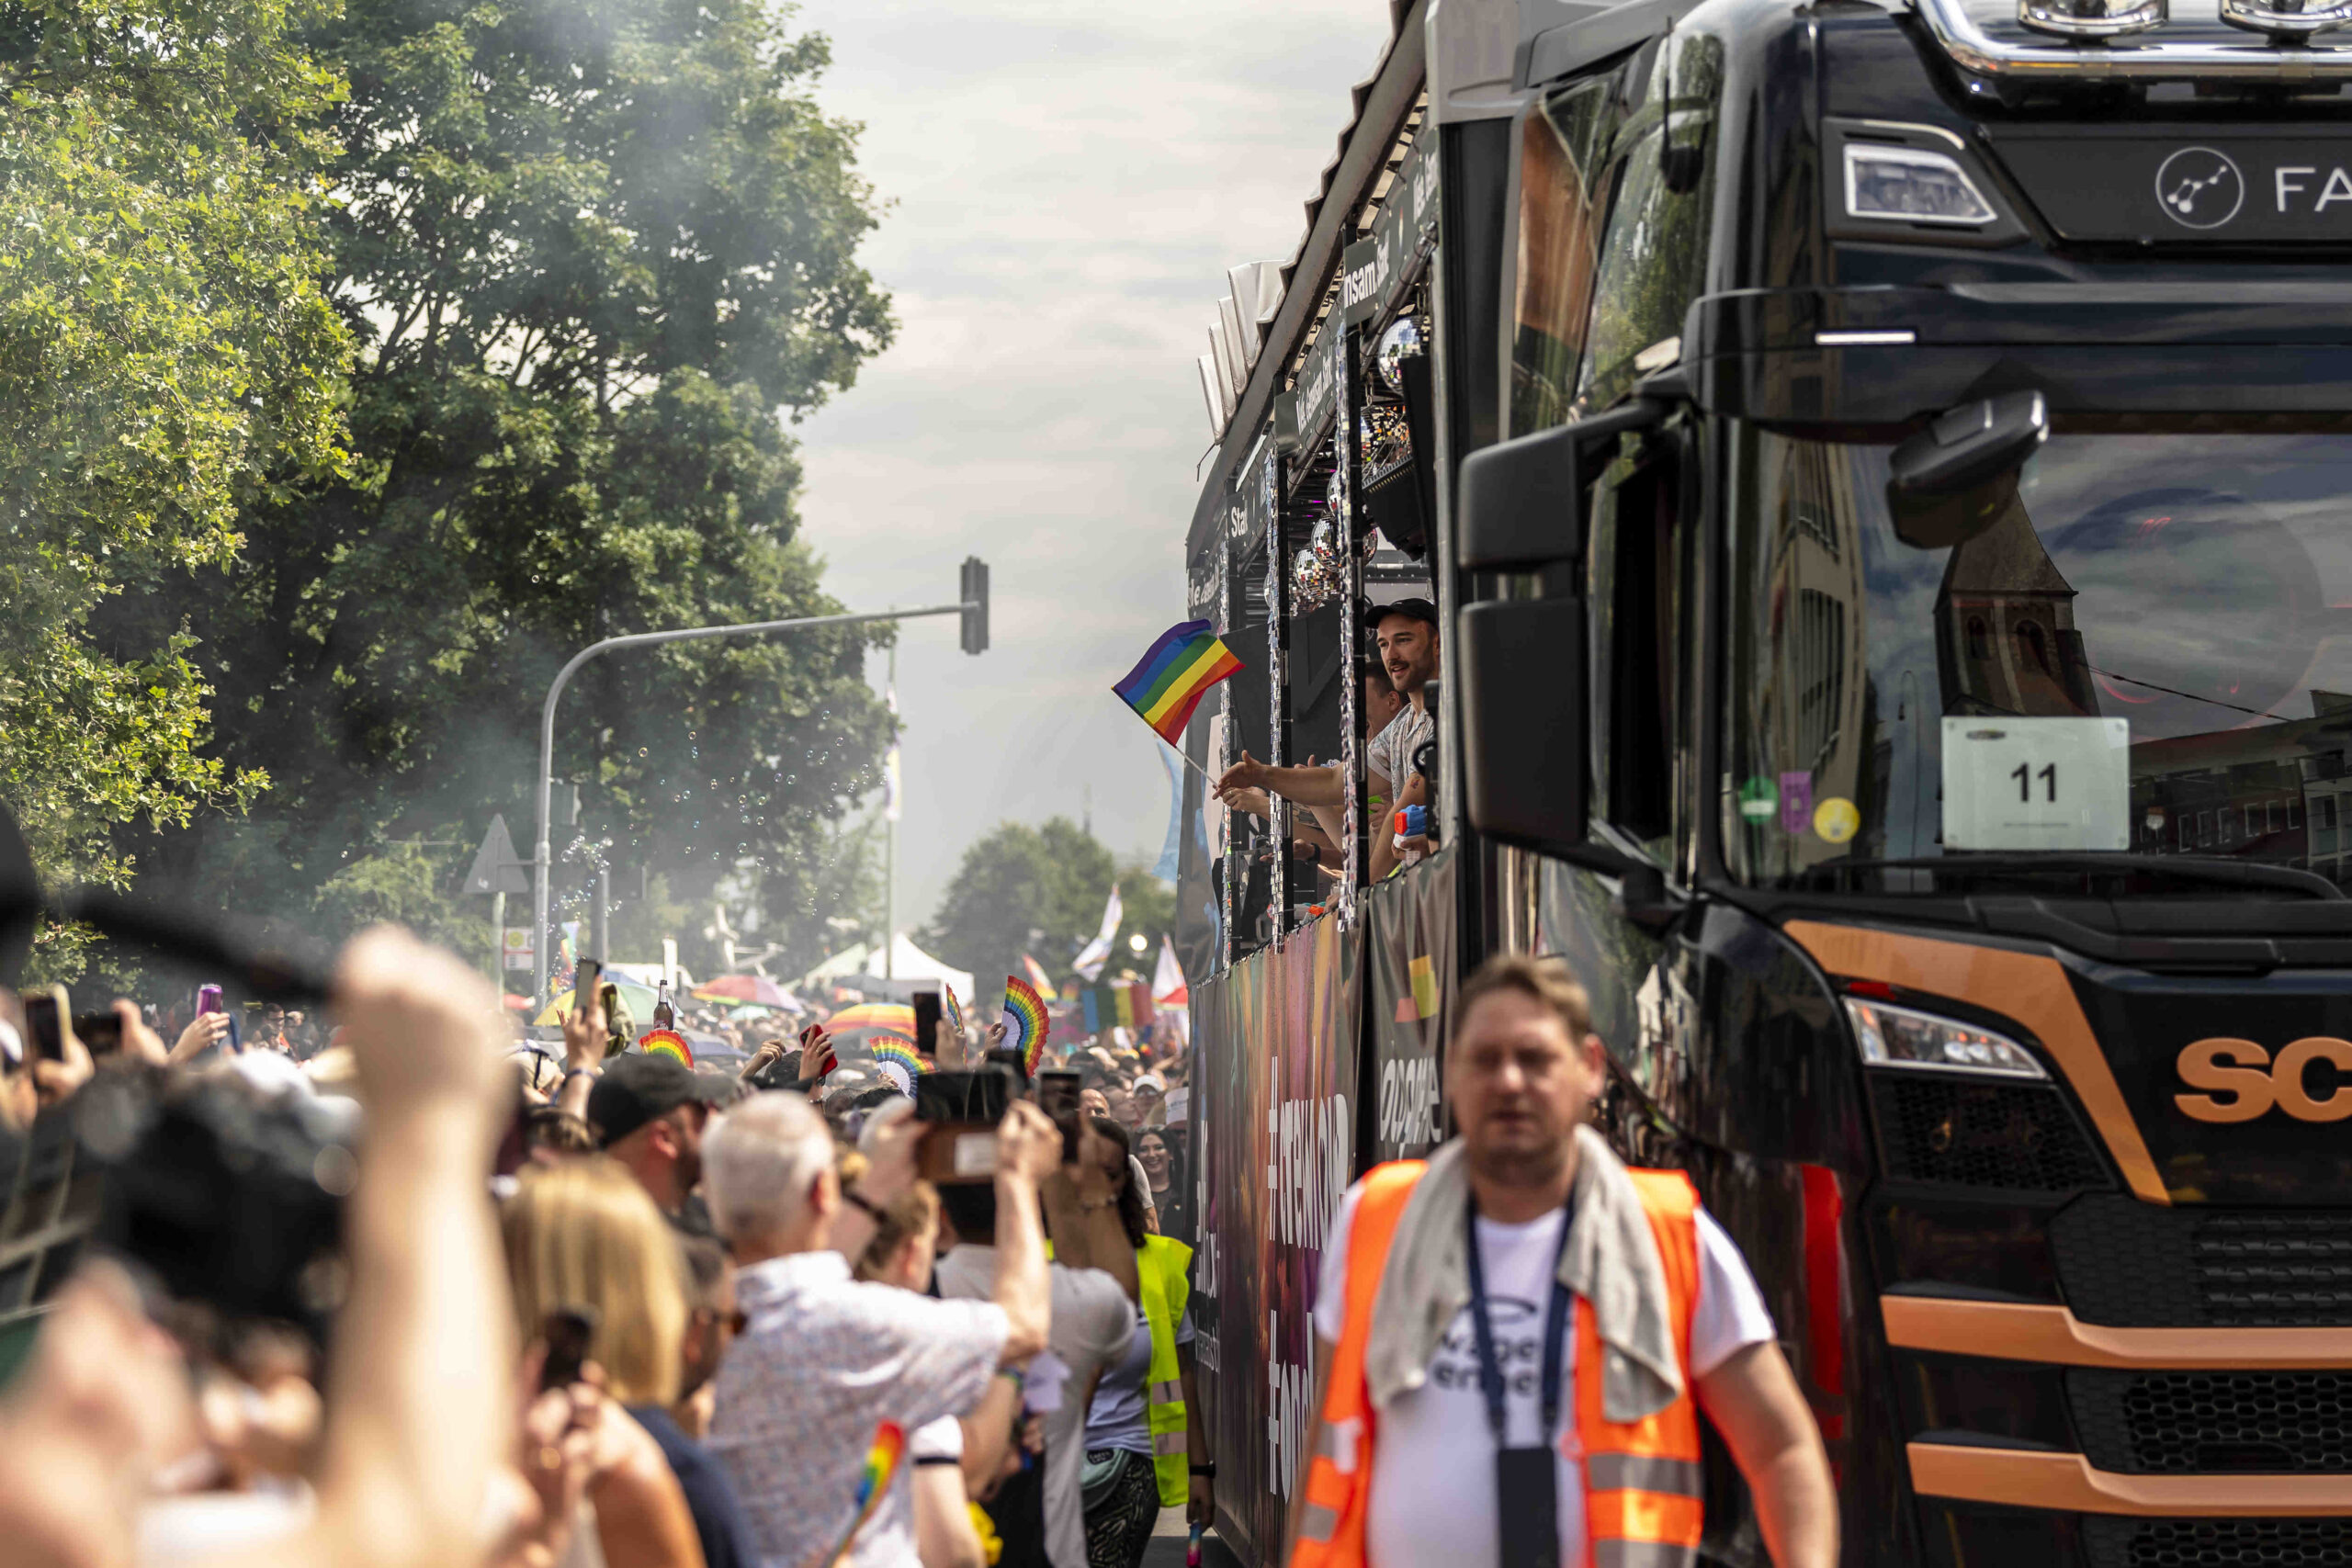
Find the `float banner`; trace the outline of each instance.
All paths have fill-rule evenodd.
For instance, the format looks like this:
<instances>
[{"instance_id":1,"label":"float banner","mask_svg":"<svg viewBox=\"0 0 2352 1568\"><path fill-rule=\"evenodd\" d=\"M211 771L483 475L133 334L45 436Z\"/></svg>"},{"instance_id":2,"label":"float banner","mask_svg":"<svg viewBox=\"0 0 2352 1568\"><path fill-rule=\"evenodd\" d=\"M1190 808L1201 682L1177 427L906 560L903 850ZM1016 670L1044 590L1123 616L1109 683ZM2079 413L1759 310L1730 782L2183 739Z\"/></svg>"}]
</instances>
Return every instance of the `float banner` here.
<instances>
[{"instance_id":1,"label":"float banner","mask_svg":"<svg viewBox=\"0 0 2352 1568\"><path fill-rule=\"evenodd\" d=\"M1455 851L1450 849L1371 890L1366 901L1366 1020L1374 1045L1369 1092L1373 1112L1367 1164L1423 1156L1444 1134L1440 1084L1442 1047L1453 1022L1455 979Z\"/></svg>"},{"instance_id":2,"label":"float banner","mask_svg":"<svg viewBox=\"0 0 2352 1568\"><path fill-rule=\"evenodd\" d=\"M1295 427L1302 440L1317 440L1336 410L1340 358L1348 334L1341 318L1336 313L1325 317L1316 338L1304 355L1295 389Z\"/></svg>"},{"instance_id":3,"label":"float banner","mask_svg":"<svg viewBox=\"0 0 2352 1568\"><path fill-rule=\"evenodd\" d=\"M1426 233L1434 226L1437 215L1437 161L1430 147L1419 144L1398 168L1381 206L1370 234L1345 248L1341 263L1340 310L1349 325L1359 325L1387 314L1401 282L1413 272Z\"/></svg>"},{"instance_id":4,"label":"float banner","mask_svg":"<svg viewBox=\"0 0 2352 1568\"><path fill-rule=\"evenodd\" d=\"M1193 1289L1200 1394L1219 1467L1215 1483L1217 1532L1244 1562L1272 1563L1280 1552L1286 1508L1311 1427L1314 1356L1311 1319L1322 1247L1339 1201L1353 1177L1360 1011L1358 939L1329 916L1193 989L1194 1062L1192 1168L1197 1173L1200 1240Z\"/></svg>"}]
</instances>

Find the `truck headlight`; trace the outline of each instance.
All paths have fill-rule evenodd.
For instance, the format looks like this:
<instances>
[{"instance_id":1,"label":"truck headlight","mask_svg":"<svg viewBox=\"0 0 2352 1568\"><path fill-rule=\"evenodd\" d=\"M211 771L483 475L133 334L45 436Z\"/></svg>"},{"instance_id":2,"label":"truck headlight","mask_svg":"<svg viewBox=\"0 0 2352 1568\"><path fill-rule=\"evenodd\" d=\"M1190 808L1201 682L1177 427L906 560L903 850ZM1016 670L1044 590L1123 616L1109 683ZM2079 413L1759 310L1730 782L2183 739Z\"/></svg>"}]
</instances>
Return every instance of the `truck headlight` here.
<instances>
[{"instance_id":1,"label":"truck headlight","mask_svg":"<svg viewBox=\"0 0 2352 1568\"><path fill-rule=\"evenodd\" d=\"M2046 1071L2021 1044L2005 1036L1944 1018L1849 995L1842 999L1863 1060L1870 1066L1938 1070L2045 1080Z\"/></svg>"},{"instance_id":2,"label":"truck headlight","mask_svg":"<svg viewBox=\"0 0 2352 1568\"><path fill-rule=\"evenodd\" d=\"M1996 220L1996 212L1956 159L1941 152L1903 145L1849 141L1844 149L1844 175L1847 211L1854 219L1929 224L1979 227Z\"/></svg>"}]
</instances>

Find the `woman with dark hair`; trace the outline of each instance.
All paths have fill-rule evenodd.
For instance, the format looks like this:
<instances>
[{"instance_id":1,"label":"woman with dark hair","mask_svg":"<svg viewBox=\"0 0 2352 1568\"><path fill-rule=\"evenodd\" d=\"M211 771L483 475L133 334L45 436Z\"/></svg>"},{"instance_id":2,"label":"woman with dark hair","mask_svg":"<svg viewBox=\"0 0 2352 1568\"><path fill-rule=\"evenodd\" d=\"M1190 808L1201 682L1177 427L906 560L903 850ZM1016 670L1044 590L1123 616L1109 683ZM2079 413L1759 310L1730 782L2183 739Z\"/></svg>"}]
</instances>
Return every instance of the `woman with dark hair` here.
<instances>
[{"instance_id":1,"label":"woman with dark hair","mask_svg":"<svg viewBox=\"0 0 2352 1568\"><path fill-rule=\"evenodd\" d=\"M1143 1128L1135 1134L1136 1158L1149 1184L1146 1199L1158 1214L1159 1232L1190 1247L1194 1241L1191 1187L1183 1168L1184 1147L1182 1139L1172 1129Z\"/></svg>"},{"instance_id":2,"label":"woman with dark hair","mask_svg":"<svg viewBox=\"0 0 2352 1568\"><path fill-rule=\"evenodd\" d=\"M1151 1234L1145 1224L1147 1194L1138 1190L1128 1130L1106 1117L1093 1116L1084 1122L1079 1157L1106 1176L1127 1240L1136 1248L1139 1290L1136 1330L1125 1355L1104 1368L1088 1414L1082 1480L1089 1568L1139 1568L1162 1506L1187 1506L1194 1521L1206 1523L1211 1474L1204 1433L1187 1416L1194 1401L1188 1274L1192 1247L1170 1236Z\"/></svg>"}]
</instances>

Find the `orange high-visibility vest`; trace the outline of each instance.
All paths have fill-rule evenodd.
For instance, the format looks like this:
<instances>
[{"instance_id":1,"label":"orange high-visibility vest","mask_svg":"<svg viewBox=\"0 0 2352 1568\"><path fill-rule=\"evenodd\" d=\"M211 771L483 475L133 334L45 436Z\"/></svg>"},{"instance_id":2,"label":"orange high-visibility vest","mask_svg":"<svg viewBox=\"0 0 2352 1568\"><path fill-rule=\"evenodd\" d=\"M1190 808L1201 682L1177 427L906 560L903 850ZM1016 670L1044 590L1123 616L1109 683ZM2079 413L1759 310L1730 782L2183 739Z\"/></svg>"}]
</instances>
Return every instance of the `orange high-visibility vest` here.
<instances>
[{"instance_id":1,"label":"orange high-visibility vest","mask_svg":"<svg viewBox=\"0 0 2352 1568\"><path fill-rule=\"evenodd\" d=\"M1629 1169L1659 1246L1684 1376L1684 1393L1657 1414L1631 1424L1611 1423L1603 1415L1600 1372L1603 1353L1590 1303L1580 1295L1574 1302L1573 1408L1584 1458L1586 1549L1580 1568L1682 1568L1694 1561L1702 1524L1700 1425L1689 1372L1690 1337L1699 1277L1695 1190L1679 1171ZM1366 1568L1366 1523L1377 1429L1363 1371L1373 1310L1387 1253L1407 1201L1426 1168L1425 1161L1405 1161L1378 1166L1364 1178L1348 1241L1344 1321L1322 1409L1322 1433L1297 1504L1302 1511L1290 1568ZM1481 1495L1469 1506L1493 1508L1498 1500ZM1459 1506L1433 1497L1431 1506Z\"/></svg>"}]
</instances>

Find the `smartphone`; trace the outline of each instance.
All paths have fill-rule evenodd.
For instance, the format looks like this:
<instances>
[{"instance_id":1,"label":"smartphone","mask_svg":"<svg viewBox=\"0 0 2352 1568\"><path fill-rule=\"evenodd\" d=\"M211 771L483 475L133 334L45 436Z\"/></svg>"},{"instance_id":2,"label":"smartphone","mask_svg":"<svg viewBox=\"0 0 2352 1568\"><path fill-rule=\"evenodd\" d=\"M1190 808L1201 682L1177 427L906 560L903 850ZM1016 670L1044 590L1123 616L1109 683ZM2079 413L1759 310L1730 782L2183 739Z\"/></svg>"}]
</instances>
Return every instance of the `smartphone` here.
<instances>
[{"instance_id":1,"label":"smartphone","mask_svg":"<svg viewBox=\"0 0 2352 1568\"><path fill-rule=\"evenodd\" d=\"M594 1308L582 1305L550 1312L543 1318L541 1337L547 1348L538 1383L542 1392L561 1388L578 1382L589 1356L599 1316Z\"/></svg>"},{"instance_id":2,"label":"smartphone","mask_svg":"<svg viewBox=\"0 0 2352 1568\"><path fill-rule=\"evenodd\" d=\"M998 1068L925 1073L915 1079L915 1117L927 1126L917 1151L917 1174L935 1184L967 1184L992 1180L996 1168L996 1129L1010 1109L1014 1079Z\"/></svg>"},{"instance_id":3,"label":"smartphone","mask_svg":"<svg viewBox=\"0 0 2352 1568\"><path fill-rule=\"evenodd\" d=\"M20 998L27 1022L30 1059L62 1062L65 1055L63 1042L70 1005L63 987L51 986L44 991L28 991Z\"/></svg>"},{"instance_id":4,"label":"smartphone","mask_svg":"<svg viewBox=\"0 0 2352 1568\"><path fill-rule=\"evenodd\" d=\"M199 987L197 996L197 1010L199 1015L209 1013L221 1012L225 1010L222 987L217 984L209 984Z\"/></svg>"},{"instance_id":5,"label":"smartphone","mask_svg":"<svg viewBox=\"0 0 2352 1568\"><path fill-rule=\"evenodd\" d=\"M1072 1070L1046 1070L1037 1075L1038 1106L1055 1123L1062 1134L1062 1163L1067 1166L1076 1164L1080 1156L1081 1075Z\"/></svg>"},{"instance_id":6,"label":"smartphone","mask_svg":"<svg viewBox=\"0 0 2352 1568\"><path fill-rule=\"evenodd\" d=\"M839 1063L837 1055L829 1043L817 1063L811 1079L824 1077L835 1069ZM824 1026L820 1023L813 1022L802 1027L798 1033L798 1043L804 1046L808 1044L811 1036L821 1032ZM797 1062L793 1071L797 1072Z\"/></svg>"},{"instance_id":7,"label":"smartphone","mask_svg":"<svg viewBox=\"0 0 2352 1568\"><path fill-rule=\"evenodd\" d=\"M577 964L573 1002L573 1011L584 1014L589 1011L597 998L597 987L603 971L599 961L582 958Z\"/></svg>"},{"instance_id":8,"label":"smartphone","mask_svg":"<svg viewBox=\"0 0 2352 1568\"><path fill-rule=\"evenodd\" d=\"M943 1019L940 994L934 991L918 991L912 994L915 1047L919 1054L927 1057L934 1056L938 1027Z\"/></svg>"},{"instance_id":9,"label":"smartphone","mask_svg":"<svg viewBox=\"0 0 2352 1568\"><path fill-rule=\"evenodd\" d=\"M121 1046L122 1025L119 1017L112 1011L75 1015L73 1021L73 1031L94 1057L101 1057L119 1052Z\"/></svg>"}]
</instances>

